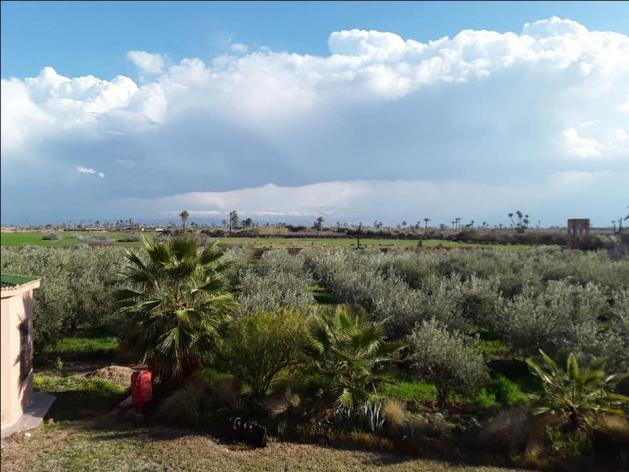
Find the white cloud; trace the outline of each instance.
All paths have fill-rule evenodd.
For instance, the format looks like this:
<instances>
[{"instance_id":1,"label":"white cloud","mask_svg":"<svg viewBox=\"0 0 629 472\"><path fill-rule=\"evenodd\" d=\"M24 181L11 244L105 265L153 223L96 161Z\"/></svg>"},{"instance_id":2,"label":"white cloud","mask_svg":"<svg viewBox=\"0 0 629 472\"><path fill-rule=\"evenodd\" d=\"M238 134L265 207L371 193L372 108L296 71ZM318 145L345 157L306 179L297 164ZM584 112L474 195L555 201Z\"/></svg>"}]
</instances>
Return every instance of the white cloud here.
<instances>
[{"instance_id":1,"label":"white cloud","mask_svg":"<svg viewBox=\"0 0 629 472\"><path fill-rule=\"evenodd\" d=\"M152 74L157 74L161 73L165 65L165 59L159 54L147 53L149 52L135 50L127 52L127 57L139 68L143 71Z\"/></svg>"},{"instance_id":2,"label":"white cloud","mask_svg":"<svg viewBox=\"0 0 629 472\"><path fill-rule=\"evenodd\" d=\"M283 220L294 218L307 221L323 215L329 224L339 220L372 222L374 217L395 225L404 219L412 223L429 216L435 224L447 223L457 216L467 219L486 220L495 222L504 221L509 212L525 203L527 211L536 219L543 218L548 224L549 216L548 200L555 203L570 202L567 208L584 209L592 206L585 191L603 185L616 185L624 179L629 178L629 174L612 175L608 172L569 170L543 176L542 186L512 182L501 184L487 184L448 180L441 181L411 180L384 181L380 180L323 182L301 186L280 186L273 184L223 192L191 192L152 199L144 198L122 199L115 204L133 213L162 218L175 218L185 207L194 218L224 218L235 208L241 216L262 220L266 219ZM411 201L412 205L404 205L403 201Z\"/></svg>"},{"instance_id":3,"label":"white cloud","mask_svg":"<svg viewBox=\"0 0 629 472\"><path fill-rule=\"evenodd\" d=\"M247 45L240 43L235 43L230 46L230 50L236 53L242 54L246 53L249 49Z\"/></svg>"},{"instance_id":4,"label":"white cloud","mask_svg":"<svg viewBox=\"0 0 629 472\"><path fill-rule=\"evenodd\" d=\"M221 192L231 189L258 188L271 181L282 187L301 187L320 182L376 181L468 182L492 187L515 176L532 185L541 182L547 174L574 170L627 172L629 164L629 142L626 138L629 88L629 36L613 32L591 31L571 20L552 18L525 25L521 33L465 30L450 38L438 38L424 43L389 32L355 29L330 33L328 40L330 54L321 56L264 50L250 51L232 44L232 52L207 61L189 57L169 65L161 55L131 50L129 57L147 76L139 83L123 75L107 81L93 76L67 77L46 66L37 77L2 79L2 163L11 173L3 172L3 186L14 192L39 187L36 178L47 179L58 169L72 169L84 163L83 156L90 155L90 163L107 174L107 199L214 191L212 198L235 198ZM325 195L316 194L320 204L307 204L305 189L286 200L300 205L299 212L326 210ZM58 200L76 195L76 181L58 175ZM433 204L447 208L456 197L444 193ZM104 198L99 189L82 189L99 204ZM416 202L398 193L401 208L411 209ZM340 207L349 212L358 199L348 197L352 204ZM255 194L261 197L276 191L272 187ZM259 208L255 211L293 211L289 209ZM364 187L357 186L342 187L353 193ZM592 199L601 203L603 197L593 194Z\"/></svg>"},{"instance_id":5,"label":"white cloud","mask_svg":"<svg viewBox=\"0 0 629 472\"><path fill-rule=\"evenodd\" d=\"M76 168L78 172L84 174L92 174L97 175L101 178L105 178L105 174L96 170L95 169L82 166L80 166Z\"/></svg>"},{"instance_id":6,"label":"white cloud","mask_svg":"<svg viewBox=\"0 0 629 472\"><path fill-rule=\"evenodd\" d=\"M523 34L532 36L538 38L545 38L558 36L575 35L583 35L588 33L587 28L577 22L567 19L562 19L555 16L550 18L536 21L531 23L525 23L523 30Z\"/></svg>"},{"instance_id":7,"label":"white cloud","mask_svg":"<svg viewBox=\"0 0 629 472\"><path fill-rule=\"evenodd\" d=\"M563 131L563 137L569 154L574 155L580 158L589 158L601 156L604 149L603 145L595 139L591 138L582 137L575 128L569 128Z\"/></svg>"}]
</instances>

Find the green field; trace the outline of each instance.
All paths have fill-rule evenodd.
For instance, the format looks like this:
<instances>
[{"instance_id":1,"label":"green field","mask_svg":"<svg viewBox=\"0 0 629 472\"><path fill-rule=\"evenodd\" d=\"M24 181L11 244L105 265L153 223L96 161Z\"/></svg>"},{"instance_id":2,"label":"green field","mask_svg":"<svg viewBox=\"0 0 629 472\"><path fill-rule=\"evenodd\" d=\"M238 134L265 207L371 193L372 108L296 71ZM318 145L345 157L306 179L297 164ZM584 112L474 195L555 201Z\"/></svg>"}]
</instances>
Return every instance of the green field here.
<instances>
[{"instance_id":1,"label":"green field","mask_svg":"<svg viewBox=\"0 0 629 472\"><path fill-rule=\"evenodd\" d=\"M130 236L136 233L119 231L105 232L97 232L81 231L79 232L56 232L60 235L60 240L44 240L43 237L51 232L4 232L0 234L0 242L1 246L23 246L27 245L59 247L64 247L76 245L81 243L80 238L82 237L87 238L91 237L104 236L113 243L120 245L132 246L141 244L138 242L129 242L119 243L116 241ZM149 235L156 234L151 232L147 233L139 233Z\"/></svg>"},{"instance_id":2,"label":"green field","mask_svg":"<svg viewBox=\"0 0 629 472\"><path fill-rule=\"evenodd\" d=\"M60 240L46 240L42 239L48 232L5 232L0 235L0 246L24 246L28 245L58 247L66 247L81 244L81 237L87 237L106 236L111 244L122 246L140 246L142 242L117 242L117 240L126 238L134 234L147 235L157 234L152 232L140 233L134 233L118 231L108 232L59 232ZM318 238L314 237L300 238L268 237L223 237L218 240L226 246L246 246L256 248L310 248L317 247L344 248L356 247L356 238ZM528 248L533 246L523 245L503 245L499 244L489 245L439 240L422 240L422 247L432 248L439 247L449 248L480 247L505 248ZM372 248L416 248L419 240L412 239L361 239L361 246Z\"/></svg>"}]
</instances>

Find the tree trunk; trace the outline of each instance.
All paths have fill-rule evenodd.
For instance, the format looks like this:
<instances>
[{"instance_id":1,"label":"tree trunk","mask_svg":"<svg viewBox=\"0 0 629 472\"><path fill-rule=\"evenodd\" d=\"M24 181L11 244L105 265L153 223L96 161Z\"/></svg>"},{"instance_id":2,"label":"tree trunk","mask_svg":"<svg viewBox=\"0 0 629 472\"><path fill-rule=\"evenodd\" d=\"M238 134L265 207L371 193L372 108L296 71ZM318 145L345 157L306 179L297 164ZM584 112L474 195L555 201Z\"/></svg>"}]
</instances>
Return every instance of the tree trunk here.
<instances>
[{"instance_id":1,"label":"tree trunk","mask_svg":"<svg viewBox=\"0 0 629 472\"><path fill-rule=\"evenodd\" d=\"M447 405L448 396L449 390L445 387L441 387L437 389L437 404L439 409L444 410L446 409Z\"/></svg>"}]
</instances>

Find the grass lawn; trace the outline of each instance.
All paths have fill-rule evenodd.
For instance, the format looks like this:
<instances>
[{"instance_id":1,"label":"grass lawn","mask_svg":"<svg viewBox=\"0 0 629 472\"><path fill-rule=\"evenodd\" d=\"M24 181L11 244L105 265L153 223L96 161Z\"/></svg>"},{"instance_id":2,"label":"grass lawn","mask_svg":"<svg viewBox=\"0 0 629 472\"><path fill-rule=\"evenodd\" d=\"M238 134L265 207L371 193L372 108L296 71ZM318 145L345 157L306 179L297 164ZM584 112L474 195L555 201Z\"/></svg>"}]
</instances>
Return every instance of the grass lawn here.
<instances>
[{"instance_id":1,"label":"grass lawn","mask_svg":"<svg viewBox=\"0 0 629 472\"><path fill-rule=\"evenodd\" d=\"M44 240L41 238L50 232L4 232L0 233L0 246L21 246L28 245L54 247L65 247L80 244L80 237L88 237L106 236L111 243L115 245L128 246L140 246L141 242L117 242L118 239L124 239L135 233L118 231L106 232L97 232L80 231L76 232L58 232L60 240ZM156 233L138 233L143 234L151 235Z\"/></svg>"},{"instance_id":2,"label":"grass lawn","mask_svg":"<svg viewBox=\"0 0 629 472\"><path fill-rule=\"evenodd\" d=\"M90 418L110 411L128 395L127 389L103 379L89 378L79 374L66 373L51 370L37 372L34 377L33 386L34 390L55 394L56 399L48 413L48 417L52 418L56 421L70 421Z\"/></svg>"},{"instance_id":3,"label":"grass lawn","mask_svg":"<svg viewBox=\"0 0 629 472\"><path fill-rule=\"evenodd\" d=\"M62 360L108 360L112 358L120 345L117 338L108 334L93 331L91 332L85 332L72 336L62 338L54 344L46 346L43 350L42 354L49 360L54 360L58 357Z\"/></svg>"}]
</instances>

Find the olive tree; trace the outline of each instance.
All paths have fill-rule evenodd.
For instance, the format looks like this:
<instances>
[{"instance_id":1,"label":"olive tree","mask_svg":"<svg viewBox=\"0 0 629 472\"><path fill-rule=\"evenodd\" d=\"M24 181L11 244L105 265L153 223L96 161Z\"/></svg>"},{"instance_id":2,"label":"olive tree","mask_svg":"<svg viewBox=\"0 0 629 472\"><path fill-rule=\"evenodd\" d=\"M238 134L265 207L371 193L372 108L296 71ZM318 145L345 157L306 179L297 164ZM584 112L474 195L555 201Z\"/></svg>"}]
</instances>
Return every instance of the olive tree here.
<instances>
[{"instance_id":1,"label":"olive tree","mask_svg":"<svg viewBox=\"0 0 629 472\"><path fill-rule=\"evenodd\" d=\"M488 371L483 356L476 347L476 340L456 330L448 331L444 326L434 319L417 325L407 339L409 350L409 359L414 370L419 376L436 385L439 407L443 409L447 406L448 397L451 392L466 394L472 393L489 379Z\"/></svg>"}]
</instances>

